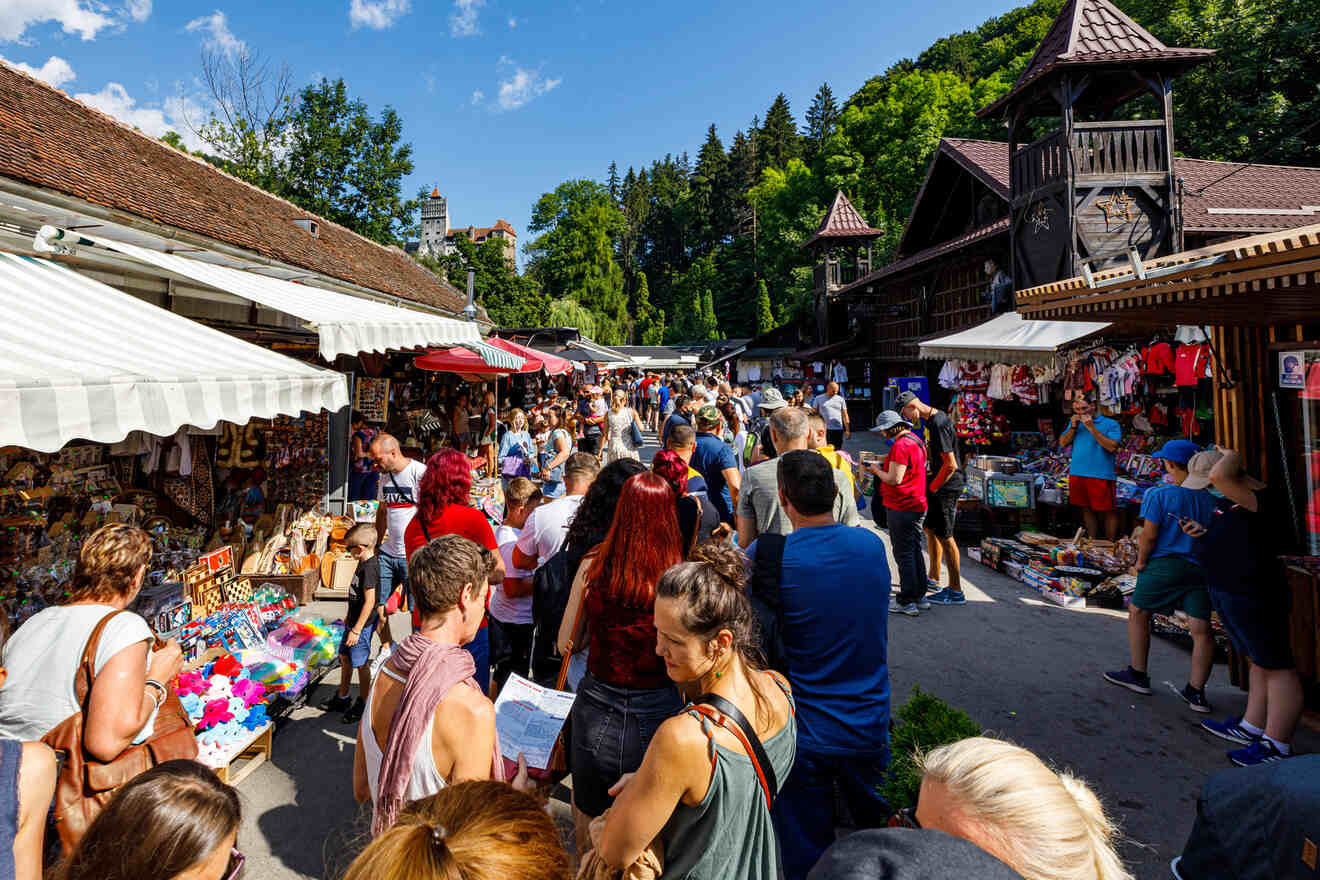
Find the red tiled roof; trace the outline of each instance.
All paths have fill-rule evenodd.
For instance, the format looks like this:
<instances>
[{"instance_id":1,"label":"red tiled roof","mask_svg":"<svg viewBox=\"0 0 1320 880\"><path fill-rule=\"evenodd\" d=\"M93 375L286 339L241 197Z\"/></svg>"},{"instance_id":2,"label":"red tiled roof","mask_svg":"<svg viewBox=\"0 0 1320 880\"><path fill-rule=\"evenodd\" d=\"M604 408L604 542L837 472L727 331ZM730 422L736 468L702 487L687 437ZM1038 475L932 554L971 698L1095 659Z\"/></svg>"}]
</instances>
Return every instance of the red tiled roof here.
<instances>
[{"instance_id":1,"label":"red tiled roof","mask_svg":"<svg viewBox=\"0 0 1320 880\"><path fill-rule=\"evenodd\" d=\"M319 217L317 237L293 223L310 212L230 176L211 165L155 140L0 62L0 176L58 192L163 225L191 232L294 266L410 300L455 312L465 304L465 295L397 250L379 244Z\"/></svg>"},{"instance_id":2,"label":"red tiled roof","mask_svg":"<svg viewBox=\"0 0 1320 880\"><path fill-rule=\"evenodd\" d=\"M963 247L1009 231L1010 219L1005 217L971 231L961 236L922 250L879 269L840 289L837 293L842 294L889 276L920 265Z\"/></svg>"},{"instance_id":3,"label":"red tiled roof","mask_svg":"<svg viewBox=\"0 0 1320 880\"><path fill-rule=\"evenodd\" d=\"M826 239L871 238L883 235L883 231L872 227L868 224L842 191L838 191L830 208L821 222L815 234L799 247L806 247L819 240Z\"/></svg>"},{"instance_id":4,"label":"red tiled roof","mask_svg":"<svg viewBox=\"0 0 1320 880\"><path fill-rule=\"evenodd\" d=\"M493 227L457 227L452 229L447 236L451 237L457 234L462 234L472 239L489 236L494 230L502 230L516 239L516 233L512 226L506 221L501 218Z\"/></svg>"},{"instance_id":5,"label":"red tiled roof","mask_svg":"<svg viewBox=\"0 0 1320 880\"><path fill-rule=\"evenodd\" d=\"M1309 222L1309 218L1320 218L1320 168L1235 163L1174 157L1175 176L1184 178L1183 227L1188 232L1279 230ZM1009 197L1009 163L1007 142L943 139L940 149L968 165L970 171L993 186L1006 201ZM1202 196L1196 194L1201 188L1213 183Z\"/></svg>"},{"instance_id":6,"label":"red tiled roof","mask_svg":"<svg viewBox=\"0 0 1320 880\"><path fill-rule=\"evenodd\" d=\"M1012 89L1002 98L977 112L978 117L993 114L1036 80L1059 67L1114 62L1168 61L1183 66L1207 60L1216 50L1168 47L1125 14L1109 0L1068 0Z\"/></svg>"}]
</instances>

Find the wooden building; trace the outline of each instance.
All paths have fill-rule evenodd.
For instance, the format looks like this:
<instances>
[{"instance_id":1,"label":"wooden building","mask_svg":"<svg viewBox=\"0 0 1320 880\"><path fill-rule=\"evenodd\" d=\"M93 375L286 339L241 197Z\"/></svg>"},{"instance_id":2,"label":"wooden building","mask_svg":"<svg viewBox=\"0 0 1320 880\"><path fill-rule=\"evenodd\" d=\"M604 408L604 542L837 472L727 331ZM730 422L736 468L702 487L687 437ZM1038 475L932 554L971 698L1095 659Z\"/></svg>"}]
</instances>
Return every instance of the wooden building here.
<instances>
[{"instance_id":1,"label":"wooden building","mask_svg":"<svg viewBox=\"0 0 1320 880\"><path fill-rule=\"evenodd\" d=\"M1057 101L1052 112L1068 126L1032 143L945 138L936 148L898 246L894 262L825 292L830 316L821 345L853 340L870 362L877 395L890 378L930 373L938 366L918 360L918 341L972 327L1013 306L1013 291L1079 274L1083 265L1099 270L1126 259L1131 247L1144 259L1248 235L1288 229L1320 207L1320 169L1217 162L1173 156L1173 120L1166 101L1176 72L1207 57L1207 50L1167 48L1106 0L1075 0L1064 7L1018 84L1002 99L981 111L983 115L1010 114L1023 140L1033 120L1044 116L1065 78L1073 100L1067 113ZM1116 122L1101 117L1119 112L1153 84L1160 87L1158 120Z\"/></svg>"}]
</instances>

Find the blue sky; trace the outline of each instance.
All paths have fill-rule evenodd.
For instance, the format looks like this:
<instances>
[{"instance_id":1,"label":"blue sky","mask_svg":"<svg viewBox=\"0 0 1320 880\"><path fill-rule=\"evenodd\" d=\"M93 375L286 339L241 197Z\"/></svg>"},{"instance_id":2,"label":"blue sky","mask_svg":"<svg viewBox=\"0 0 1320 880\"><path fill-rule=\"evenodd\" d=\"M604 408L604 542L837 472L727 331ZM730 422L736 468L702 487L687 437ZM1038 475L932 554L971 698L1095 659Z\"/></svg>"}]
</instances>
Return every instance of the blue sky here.
<instances>
[{"instance_id":1,"label":"blue sky","mask_svg":"<svg viewBox=\"0 0 1320 880\"><path fill-rule=\"evenodd\" d=\"M391 103L403 118L416 166L407 190L436 185L449 199L451 225L489 225L501 217L512 223L524 245L532 205L541 193L572 177L604 178L609 161L640 166L670 151L695 153L712 121L726 142L784 91L799 122L820 82L828 81L840 102L898 58L915 55L940 36L970 28L1015 6L1007 0L888 4L843 0L823 5L825 13L797 2L601 2L533 3L511 0L221 0L220 4L139 0L0 0L0 57L26 67L53 84L155 135L173 127L191 139L184 118L203 119L207 103L198 78L202 47L233 52L245 46L290 67L298 86L322 77L344 77L351 94L366 101L373 112Z\"/></svg>"}]
</instances>

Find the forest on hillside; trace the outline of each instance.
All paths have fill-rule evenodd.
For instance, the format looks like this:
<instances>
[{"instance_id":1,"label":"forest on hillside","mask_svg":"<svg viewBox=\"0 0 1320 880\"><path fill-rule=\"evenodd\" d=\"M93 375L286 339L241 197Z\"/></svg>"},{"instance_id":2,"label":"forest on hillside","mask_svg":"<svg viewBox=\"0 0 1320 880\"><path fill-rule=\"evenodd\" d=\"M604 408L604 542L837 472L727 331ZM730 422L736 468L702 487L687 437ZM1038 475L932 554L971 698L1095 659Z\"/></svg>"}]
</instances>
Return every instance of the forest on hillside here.
<instances>
[{"instance_id":1,"label":"forest on hillside","mask_svg":"<svg viewBox=\"0 0 1320 880\"><path fill-rule=\"evenodd\" d=\"M809 312L811 275L808 255L797 247L813 233L836 190L843 190L873 226L886 230L876 249L877 267L891 258L929 161L941 137L1006 138L1001 123L978 120L973 113L1010 89L1063 5L1064 0L1036 0L974 29L941 39L914 58L901 60L842 100L823 84L799 120L782 92L743 129L723 138L713 123L695 154L668 151L645 167L608 167L601 180L569 179L539 198L533 209L525 277L498 277L502 261L486 259L477 284L493 320L509 326L547 323L574 326L604 344L649 344L753 336ZM1215 48L1217 58L1182 77L1175 87L1176 149L1182 155L1221 160L1320 165L1320 5L1312 0L1118 0L1124 11L1170 46ZM475 249L450 260L476 260Z\"/></svg>"}]
</instances>

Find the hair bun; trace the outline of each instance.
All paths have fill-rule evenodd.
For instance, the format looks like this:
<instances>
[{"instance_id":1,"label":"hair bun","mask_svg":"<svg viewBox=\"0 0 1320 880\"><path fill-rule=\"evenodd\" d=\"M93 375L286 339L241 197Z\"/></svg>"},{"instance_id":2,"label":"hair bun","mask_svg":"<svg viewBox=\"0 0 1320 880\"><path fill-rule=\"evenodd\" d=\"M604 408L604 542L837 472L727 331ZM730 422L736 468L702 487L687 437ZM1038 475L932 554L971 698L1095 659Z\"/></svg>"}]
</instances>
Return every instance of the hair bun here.
<instances>
[{"instance_id":1,"label":"hair bun","mask_svg":"<svg viewBox=\"0 0 1320 880\"><path fill-rule=\"evenodd\" d=\"M707 541L695 546L689 557L689 561L707 566L723 581L728 588L740 591L744 590L747 582L747 557L738 549L726 542L714 541Z\"/></svg>"}]
</instances>

